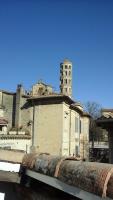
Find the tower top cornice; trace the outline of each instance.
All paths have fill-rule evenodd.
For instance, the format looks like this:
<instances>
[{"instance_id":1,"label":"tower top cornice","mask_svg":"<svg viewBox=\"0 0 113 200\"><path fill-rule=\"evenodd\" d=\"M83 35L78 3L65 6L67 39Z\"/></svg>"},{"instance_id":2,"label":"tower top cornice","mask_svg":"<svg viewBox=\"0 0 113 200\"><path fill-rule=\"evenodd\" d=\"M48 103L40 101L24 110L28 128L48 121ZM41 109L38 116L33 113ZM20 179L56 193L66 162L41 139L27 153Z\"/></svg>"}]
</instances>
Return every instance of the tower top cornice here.
<instances>
[{"instance_id":1,"label":"tower top cornice","mask_svg":"<svg viewBox=\"0 0 113 200\"><path fill-rule=\"evenodd\" d=\"M70 60L66 59L64 59L63 63L66 64L71 64L72 66L72 62Z\"/></svg>"}]
</instances>

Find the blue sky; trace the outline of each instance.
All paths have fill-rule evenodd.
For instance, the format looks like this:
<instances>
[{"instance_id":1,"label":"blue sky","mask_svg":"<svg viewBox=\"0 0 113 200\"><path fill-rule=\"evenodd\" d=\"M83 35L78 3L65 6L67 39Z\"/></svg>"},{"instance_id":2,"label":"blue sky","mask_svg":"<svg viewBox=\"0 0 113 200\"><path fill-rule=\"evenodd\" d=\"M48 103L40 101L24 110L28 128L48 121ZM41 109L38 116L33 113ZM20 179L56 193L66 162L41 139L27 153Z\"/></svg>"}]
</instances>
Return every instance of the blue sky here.
<instances>
[{"instance_id":1,"label":"blue sky","mask_svg":"<svg viewBox=\"0 0 113 200\"><path fill-rule=\"evenodd\" d=\"M59 91L59 64L66 58L72 61L73 65L73 98L84 103L88 101L94 101L100 104L104 107L113 107L113 0L0 0L0 68L1 72L0 83L0 88L6 90L15 91L17 83L22 83L27 90L41 78L45 83L53 85L55 90Z\"/></svg>"}]
</instances>

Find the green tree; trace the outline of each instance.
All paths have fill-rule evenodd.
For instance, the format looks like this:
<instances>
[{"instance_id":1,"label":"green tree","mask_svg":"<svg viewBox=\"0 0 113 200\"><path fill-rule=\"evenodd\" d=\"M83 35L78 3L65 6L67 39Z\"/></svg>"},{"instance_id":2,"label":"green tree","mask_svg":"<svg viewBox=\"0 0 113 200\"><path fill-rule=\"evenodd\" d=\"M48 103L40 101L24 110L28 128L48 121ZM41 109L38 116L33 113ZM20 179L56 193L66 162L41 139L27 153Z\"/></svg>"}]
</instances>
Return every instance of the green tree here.
<instances>
[{"instance_id":1,"label":"green tree","mask_svg":"<svg viewBox=\"0 0 113 200\"><path fill-rule=\"evenodd\" d=\"M89 139L91 143L92 141L92 147L94 147L94 141L99 141L100 139L100 135L102 134L102 130L101 129L97 127L95 120L101 116L101 109L102 109L101 105L96 102L93 102L89 101L85 103L85 111L89 113L91 117L89 131Z\"/></svg>"}]
</instances>

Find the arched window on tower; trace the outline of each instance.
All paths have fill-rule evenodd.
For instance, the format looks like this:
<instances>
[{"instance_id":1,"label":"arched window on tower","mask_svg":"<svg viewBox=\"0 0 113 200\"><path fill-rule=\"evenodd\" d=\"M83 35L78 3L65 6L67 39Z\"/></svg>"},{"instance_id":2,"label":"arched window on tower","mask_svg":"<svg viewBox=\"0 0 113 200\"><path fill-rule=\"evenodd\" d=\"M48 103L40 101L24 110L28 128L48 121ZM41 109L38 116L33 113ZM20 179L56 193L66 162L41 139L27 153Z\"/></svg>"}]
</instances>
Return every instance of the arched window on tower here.
<instances>
[{"instance_id":1,"label":"arched window on tower","mask_svg":"<svg viewBox=\"0 0 113 200\"><path fill-rule=\"evenodd\" d=\"M69 75L71 75L71 71L69 71Z\"/></svg>"},{"instance_id":2,"label":"arched window on tower","mask_svg":"<svg viewBox=\"0 0 113 200\"><path fill-rule=\"evenodd\" d=\"M67 84L67 79L64 79L64 84Z\"/></svg>"},{"instance_id":3,"label":"arched window on tower","mask_svg":"<svg viewBox=\"0 0 113 200\"><path fill-rule=\"evenodd\" d=\"M65 75L67 76L67 71L65 71Z\"/></svg>"}]
</instances>

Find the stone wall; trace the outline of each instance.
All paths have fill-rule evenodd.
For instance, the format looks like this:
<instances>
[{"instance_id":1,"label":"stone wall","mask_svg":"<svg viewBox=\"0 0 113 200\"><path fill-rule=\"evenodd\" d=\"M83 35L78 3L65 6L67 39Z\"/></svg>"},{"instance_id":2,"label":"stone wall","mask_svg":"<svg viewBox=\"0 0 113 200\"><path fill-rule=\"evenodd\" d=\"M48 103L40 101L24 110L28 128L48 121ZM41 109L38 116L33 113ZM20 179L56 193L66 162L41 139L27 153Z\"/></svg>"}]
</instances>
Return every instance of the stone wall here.
<instances>
[{"instance_id":1,"label":"stone wall","mask_svg":"<svg viewBox=\"0 0 113 200\"><path fill-rule=\"evenodd\" d=\"M32 124L30 124L30 121L33 121L32 116L33 118L33 111L32 107L26 106L27 100L27 98L25 97L21 97L20 114L21 112L20 117L20 125L22 128L22 129L27 131L28 130L31 135L31 130L32 132L31 128Z\"/></svg>"},{"instance_id":2,"label":"stone wall","mask_svg":"<svg viewBox=\"0 0 113 200\"><path fill-rule=\"evenodd\" d=\"M46 95L50 94L54 91L52 91L52 87L43 83L38 83L34 85L33 84L32 91L33 92L31 92L33 96L37 95L35 96Z\"/></svg>"},{"instance_id":3,"label":"stone wall","mask_svg":"<svg viewBox=\"0 0 113 200\"><path fill-rule=\"evenodd\" d=\"M39 105L35 106L34 111L34 139L33 137L34 142L33 142L36 147L38 148L39 152L45 152L53 154L61 154L62 133L62 113L63 111L62 104L52 104L48 105Z\"/></svg>"},{"instance_id":4,"label":"stone wall","mask_svg":"<svg viewBox=\"0 0 113 200\"><path fill-rule=\"evenodd\" d=\"M14 94L6 93L3 92L2 101L2 103L4 107L4 117L8 122L8 129L10 129L14 123L15 117L14 112L15 106L14 108L15 99L15 95Z\"/></svg>"},{"instance_id":5,"label":"stone wall","mask_svg":"<svg viewBox=\"0 0 113 200\"><path fill-rule=\"evenodd\" d=\"M31 133L31 127L29 123L31 119L32 113L32 108L28 106L30 105L27 104L27 98L24 94L24 90L22 86L20 85L19 84L17 88L16 99L16 103L15 114L16 112L15 117L15 127L19 129L20 130L25 130L27 132Z\"/></svg>"}]
</instances>

